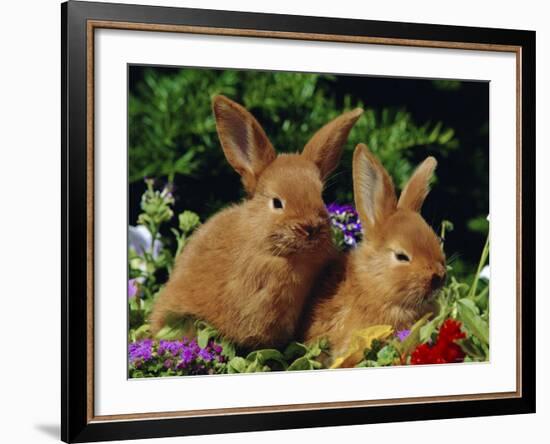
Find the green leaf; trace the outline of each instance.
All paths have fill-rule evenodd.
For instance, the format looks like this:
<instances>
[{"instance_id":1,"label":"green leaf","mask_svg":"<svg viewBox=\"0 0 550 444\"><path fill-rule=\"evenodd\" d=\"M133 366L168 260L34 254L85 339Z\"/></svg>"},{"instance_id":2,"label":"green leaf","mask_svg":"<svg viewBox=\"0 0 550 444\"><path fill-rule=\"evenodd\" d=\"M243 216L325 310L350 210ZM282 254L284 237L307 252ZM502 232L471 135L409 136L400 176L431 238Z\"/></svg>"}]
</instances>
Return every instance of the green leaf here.
<instances>
[{"instance_id":1,"label":"green leaf","mask_svg":"<svg viewBox=\"0 0 550 444\"><path fill-rule=\"evenodd\" d=\"M251 363L250 363L246 369L246 373L267 372L271 371L270 367L264 364L263 364L257 360L256 360Z\"/></svg>"},{"instance_id":2,"label":"green leaf","mask_svg":"<svg viewBox=\"0 0 550 444\"><path fill-rule=\"evenodd\" d=\"M487 361L487 353L479 346L477 346L471 338L468 338L463 340L457 341L458 344L462 349L468 357L475 361Z\"/></svg>"},{"instance_id":3,"label":"green leaf","mask_svg":"<svg viewBox=\"0 0 550 444\"><path fill-rule=\"evenodd\" d=\"M307 346L301 343L297 342L291 342L286 348L284 352L284 358L288 361L289 361L298 357L304 356L308 351L308 350Z\"/></svg>"},{"instance_id":4,"label":"green leaf","mask_svg":"<svg viewBox=\"0 0 550 444\"><path fill-rule=\"evenodd\" d=\"M479 216L479 217L468 220L467 225L468 229L472 231L478 232L484 235L487 235L489 230L489 221L488 221L486 216Z\"/></svg>"},{"instance_id":5,"label":"green leaf","mask_svg":"<svg viewBox=\"0 0 550 444\"><path fill-rule=\"evenodd\" d=\"M173 167L175 172L180 174L187 175L191 174L195 169L197 165L197 162L193 162L193 157L195 156L195 152L192 151L188 151L176 161Z\"/></svg>"},{"instance_id":6,"label":"green leaf","mask_svg":"<svg viewBox=\"0 0 550 444\"><path fill-rule=\"evenodd\" d=\"M218 335L218 331L214 328L210 326L207 327L201 330L199 330L197 337L197 341L198 345L202 348L206 348L207 347L210 340Z\"/></svg>"},{"instance_id":7,"label":"green leaf","mask_svg":"<svg viewBox=\"0 0 550 444\"><path fill-rule=\"evenodd\" d=\"M480 278L481 272L487 261L489 256L490 246L489 236L487 236L486 242L479 260L478 267L468 294L469 299L473 299L477 293L477 285Z\"/></svg>"},{"instance_id":8,"label":"green leaf","mask_svg":"<svg viewBox=\"0 0 550 444\"><path fill-rule=\"evenodd\" d=\"M307 351L305 355L309 358L315 358L319 356L326 348L323 348L322 345L321 340L319 340L312 344Z\"/></svg>"},{"instance_id":9,"label":"green leaf","mask_svg":"<svg viewBox=\"0 0 550 444\"><path fill-rule=\"evenodd\" d=\"M380 365L377 361L371 360L363 360L356 366L357 368L366 367L380 367Z\"/></svg>"},{"instance_id":10,"label":"green leaf","mask_svg":"<svg viewBox=\"0 0 550 444\"><path fill-rule=\"evenodd\" d=\"M315 360L310 359L309 361L313 369L319 369L323 368L323 364L322 363Z\"/></svg>"},{"instance_id":11,"label":"green leaf","mask_svg":"<svg viewBox=\"0 0 550 444\"><path fill-rule=\"evenodd\" d=\"M377 361L379 365L383 366L387 366L392 365L395 361L399 359L399 353L393 345L388 344L381 349L377 354Z\"/></svg>"},{"instance_id":12,"label":"green leaf","mask_svg":"<svg viewBox=\"0 0 550 444\"><path fill-rule=\"evenodd\" d=\"M424 343L431 339L433 334L437 331L443 322L448 316L451 310L451 306L445 303L445 301L441 300L440 305L439 312L437 316L433 319L424 325L420 328L419 337L419 343Z\"/></svg>"},{"instance_id":13,"label":"green leaf","mask_svg":"<svg viewBox=\"0 0 550 444\"><path fill-rule=\"evenodd\" d=\"M364 350L364 352L365 360L370 361L368 360L376 361L378 352L382 349L383 345L384 345L382 341L376 339L372 341L371 346L370 348Z\"/></svg>"},{"instance_id":14,"label":"green leaf","mask_svg":"<svg viewBox=\"0 0 550 444\"><path fill-rule=\"evenodd\" d=\"M294 361L288 368L287 370L289 371L306 370L311 370L314 368L311 360L304 356L303 356Z\"/></svg>"},{"instance_id":15,"label":"green leaf","mask_svg":"<svg viewBox=\"0 0 550 444\"><path fill-rule=\"evenodd\" d=\"M448 232L452 232L454 229L454 225L451 221L447 220L442 220L441 225L440 236L443 241L446 239L446 233Z\"/></svg>"},{"instance_id":16,"label":"green leaf","mask_svg":"<svg viewBox=\"0 0 550 444\"><path fill-rule=\"evenodd\" d=\"M330 350L330 345L328 339L325 337L323 337L318 340L318 345L321 350L321 351L325 352Z\"/></svg>"},{"instance_id":17,"label":"green leaf","mask_svg":"<svg viewBox=\"0 0 550 444\"><path fill-rule=\"evenodd\" d=\"M247 361L257 361L259 365L265 365L269 361L274 361L278 363L285 369L287 368L287 364L284 355L276 349L264 349L251 352L247 357L246 356Z\"/></svg>"},{"instance_id":18,"label":"green leaf","mask_svg":"<svg viewBox=\"0 0 550 444\"><path fill-rule=\"evenodd\" d=\"M178 339L180 338L179 331L175 329L168 325L166 325L154 336L158 339L171 340Z\"/></svg>"},{"instance_id":19,"label":"green leaf","mask_svg":"<svg viewBox=\"0 0 550 444\"><path fill-rule=\"evenodd\" d=\"M178 319L169 317L166 321L166 325L156 334L155 338L159 339L170 340L178 340L193 333L193 323L191 319L187 318Z\"/></svg>"},{"instance_id":20,"label":"green leaf","mask_svg":"<svg viewBox=\"0 0 550 444\"><path fill-rule=\"evenodd\" d=\"M249 362L245 359L241 357L235 357L229 361L227 365L228 374L229 373L245 373L249 364Z\"/></svg>"},{"instance_id":21,"label":"green leaf","mask_svg":"<svg viewBox=\"0 0 550 444\"><path fill-rule=\"evenodd\" d=\"M489 285L487 284L485 288L474 298L475 303L482 313L488 310L489 304Z\"/></svg>"},{"instance_id":22,"label":"green leaf","mask_svg":"<svg viewBox=\"0 0 550 444\"><path fill-rule=\"evenodd\" d=\"M222 355L230 359L234 358L236 356L236 352L235 345L230 341L223 337L219 344L223 347Z\"/></svg>"},{"instance_id":23,"label":"green leaf","mask_svg":"<svg viewBox=\"0 0 550 444\"><path fill-rule=\"evenodd\" d=\"M462 321L469 332L477 337L480 341L486 345L489 345L489 330L488 323L481 318L479 314L479 310L474 301L470 299L464 298L457 301L458 319Z\"/></svg>"},{"instance_id":24,"label":"green leaf","mask_svg":"<svg viewBox=\"0 0 550 444\"><path fill-rule=\"evenodd\" d=\"M134 331L134 341L137 340L149 337L150 335L150 328L149 324L142 324L138 329Z\"/></svg>"},{"instance_id":25,"label":"green leaf","mask_svg":"<svg viewBox=\"0 0 550 444\"><path fill-rule=\"evenodd\" d=\"M450 142L453 138L455 134L454 130L452 128L448 128L447 130L441 133L438 140L439 144L444 145Z\"/></svg>"}]
</instances>

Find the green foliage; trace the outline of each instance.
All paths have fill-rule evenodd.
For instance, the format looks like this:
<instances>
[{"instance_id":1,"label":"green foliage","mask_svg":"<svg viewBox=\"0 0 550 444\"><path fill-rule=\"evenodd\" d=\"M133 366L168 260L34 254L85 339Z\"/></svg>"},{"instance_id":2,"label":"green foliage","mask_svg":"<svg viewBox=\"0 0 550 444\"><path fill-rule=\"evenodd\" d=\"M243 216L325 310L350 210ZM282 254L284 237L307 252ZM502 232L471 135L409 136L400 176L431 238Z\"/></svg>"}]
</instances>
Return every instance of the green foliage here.
<instances>
[{"instance_id":1,"label":"green foliage","mask_svg":"<svg viewBox=\"0 0 550 444\"><path fill-rule=\"evenodd\" d=\"M489 243L488 239L482 252L477 272L471 285L458 281L452 276L449 284L442 289L436 301L438 309L436 316L420 329L419 343L424 343L434 338L438 330L448 317L461 321L463 329L467 334L467 338L459 342L469 361L486 361L489 357L489 284L480 280L481 271L488 261L489 249Z\"/></svg>"},{"instance_id":2,"label":"green foliage","mask_svg":"<svg viewBox=\"0 0 550 444\"><path fill-rule=\"evenodd\" d=\"M489 222L485 216L479 216L479 217L471 219L468 222L468 228L469 230L478 232L484 235L488 235L489 226Z\"/></svg>"},{"instance_id":3,"label":"green foliage","mask_svg":"<svg viewBox=\"0 0 550 444\"><path fill-rule=\"evenodd\" d=\"M196 325L195 327L196 320L189 318L185 317L180 319L168 319L165 326L156 334L155 339L168 340L177 340L182 338L186 336L190 333L195 334L196 332Z\"/></svg>"},{"instance_id":4,"label":"green foliage","mask_svg":"<svg viewBox=\"0 0 550 444\"><path fill-rule=\"evenodd\" d=\"M311 370L322 368L322 364L315 359L327 348L326 341L319 341L308 346L298 342L293 342L288 345L283 353L275 349L264 349L253 351L246 356L236 356L228 362L228 373L246 373L288 370L286 371Z\"/></svg>"},{"instance_id":5,"label":"green foliage","mask_svg":"<svg viewBox=\"0 0 550 444\"><path fill-rule=\"evenodd\" d=\"M179 226L179 231L173 227L171 230L175 237L177 246L174 258L178 256L187 242L190 236L200 225L200 220L199 216L195 213L191 211L186 210L178 216Z\"/></svg>"},{"instance_id":6,"label":"green foliage","mask_svg":"<svg viewBox=\"0 0 550 444\"><path fill-rule=\"evenodd\" d=\"M356 367L376 367L396 365L400 363L400 353L393 342L383 345L383 343L378 341L369 349L365 350L365 359L357 364Z\"/></svg>"},{"instance_id":7,"label":"green foliage","mask_svg":"<svg viewBox=\"0 0 550 444\"><path fill-rule=\"evenodd\" d=\"M146 189L141 200L141 212L138 218L138 224L146 229L147 239L136 245L129 244L129 277L141 280L140 289L144 294L144 298L149 303L160 287L156 275L159 270L170 268L173 260L170 250L163 247L160 238L160 226L169 221L173 216L172 207L175 201L168 186L160 190L154 190L154 180L146 179Z\"/></svg>"},{"instance_id":8,"label":"green foliage","mask_svg":"<svg viewBox=\"0 0 550 444\"><path fill-rule=\"evenodd\" d=\"M145 226L151 233L153 239L155 239L160 225L172 218L173 214L171 206L174 202L173 196L168 188L164 188L161 192L153 188L155 182L151 179L146 179L147 189L142 197L141 206L142 212L138 219L138 224Z\"/></svg>"},{"instance_id":9,"label":"green foliage","mask_svg":"<svg viewBox=\"0 0 550 444\"><path fill-rule=\"evenodd\" d=\"M194 213L190 211L185 211L178 216L180 230L185 234L188 235L194 231L200 224L200 220L199 216Z\"/></svg>"},{"instance_id":10,"label":"green foliage","mask_svg":"<svg viewBox=\"0 0 550 444\"><path fill-rule=\"evenodd\" d=\"M180 69L169 73L149 68L129 100L130 181L136 181L148 176L165 177L171 182L175 176L233 178L234 174L225 160L219 145L211 109L211 98L216 94L224 94L241 103L258 118L277 150L281 152L301 150L315 131L342 112L355 107L363 107L365 112L351 132L342 163L350 166L353 149L360 142L367 143L396 180L397 185L402 186L413 169L411 150L419 146L434 146L442 155L457 146L453 129L444 127L442 123L416 123L407 110L388 108L378 110L366 108L365 104L348 94L337 98L334 92L334 77L329 75L271 72L200 69ZM334 191L335 200L351 201L351 175L345 175ZM217 209L221 203L209 195L207 200Z\"/></svg>"},{"instance_id":11,"label":"green foliage","mask_svg":"<svg viewBox=\"0 0 550 444\"><path fill-rule=\"evenodd\" d=\"M129 276L137 287L137 295L129 300L129 320L131 337L139 339L149 334L148 328L143 324L150 315L155 297L161 289L166 277L170 273L173 266L174 259L184 246L189 237L200 224L199 218L194 212L186 211L179 215L180 228L171 230L177 245L176 252L171 252L169 239L162 239L160 232L162 226L170 221L174 217L173 209L174 199L168 185L161 190L155 190L153 180L147 179L146 183L147 187L142 197L141 204L141 212L138 218L139 227L144 228L141 241L134 244L131 241L128 247L129 269ZM172 333L177 336L177 330Z\"/></svg>"},{"instance_id":12,"label":"green foliage","mask_svg":"<svg viewBox=\"0 0 550 444\"><path fill-rule=\"evenodd\" d=\"M440 236L441 240L444 242L446 238L446 234L453 231L454 229L454 225L451 221L445 220L444 219L441 223L441 227Z\"/></svg>"},{"instance_id":13,"label":"green foliage","mask_svg":"<svg viewBox=\"0 0 550 444\"><path fill-rule=\"evenodd\" d=\"M229 373L247 373L288 370L309 370L323 367L315 360L322 352L327 350L328 344L322 340L308 346L297 342L290 343L283 352L275 349L261 349L248 352L244 350L237 350L233 344L220 335L216 328L204 321L188 318L182 319L169 319L161 331L156 335L155 339L172 341L187 337L195 337L199 348L207 348L209 344L216 344L222 347L221 355L227 359L227 365L223 371ZM134 334L133 341L140 339Z\"/></svg>"}]
</instances>

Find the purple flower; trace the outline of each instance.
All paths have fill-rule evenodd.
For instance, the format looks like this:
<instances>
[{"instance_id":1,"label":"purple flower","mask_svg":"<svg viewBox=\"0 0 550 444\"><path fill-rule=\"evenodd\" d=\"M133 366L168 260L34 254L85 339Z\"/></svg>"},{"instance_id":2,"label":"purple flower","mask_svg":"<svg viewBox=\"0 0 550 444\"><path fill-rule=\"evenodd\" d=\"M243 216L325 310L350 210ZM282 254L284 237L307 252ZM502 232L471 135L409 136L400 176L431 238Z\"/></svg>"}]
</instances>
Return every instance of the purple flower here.
<instances>
[{"instance_id":1,"label":"purple flower","mask_svg":"<svg viewBox=\"0 0 550 444\"><path fill-rule=\"evenodd\" d=\"M160 340L159 343L158 349L157 350L157 354L160 356L164 356L166 352L167 346L168 341L164 340Z\"/></svg>"},{"instance_id":2,"label":"purple flower","mask_svg":"<svg viewBox=\"0 0 550 444\"><path fill-rule=\"evenodd\" d=\"M159 340L158 353L160 356L164 356L165 354L169 354L175 357L181 353L183 349L184 345L183 341L177 341Z\"/></svg>"},{"instance_id":3,"label":"purple flower","mask_svg":"<svg viewBox=\"0 0 550 444\"><path fill-rule=\"evenodd\" d=\"M134 364L137 362L141 363L150 360L152 356L153 339L143 339L130 344L129 347L129 358L131 363Z\"/></svg>"},{"instance_id":4,"label":"purple flower","mask_svg":"<svg viewBox=\"0 0 550 444\"><path fill-rule=\"evenodd\" d=\"M213 358L213 356L209 353L207 349L201 349L198 354L198 356L204 360L206 362L208 362L212 360Z\"/></svg>"},{"instance_id":5,"label":"purple flower","mask_svg":"<svg viewBox=\"0 0 550 444\"><path fill-rule=\"evenodd\" d=\"M355 210L353 206L349 204L345 204L343 205L336 203L332 203L326 206L329 213L340 214L344 214L348 212L355 213Z\"/></svg>"},{"instance_id":6,"label":"purple flower","mask_svg":"<svg viewBox=\"0 0 550 444\"><path fill-rule=\"evenodd\" d=\"M184 348L181 354L182 362L185 364L187 364L194 360L195 356L192 349L187 347L185 348Z\"/></svg>"},{"instance_id":7,"label":"purple flower","mask_svg":"<svg viewBox=\"0 0 550 444\"><path fill-rule=\"evenodd\" d=\"M200 350L200 348L198 344L196 339L194 339L189 342L188 347L197 355Z\"/></svg>"},{"instance_id":8,"label":"purple flower","mask_svg":"<svg viewBox=\"0 0 550 444\"><path fill-rule=\"evenodd\" d=\"M128 282L128 297L129 299L133 299L137 295L139 290L136 279L130 279Z\"/></svg>"},{"instance_id":9,"label":"purple flower","mask_svg":"<svg viewBox=\"0 0 550 444\"><path fill-rule=\"evenodd\" d=\"M195 339L182 338L181 340L162 340L144 339L129 343L128 348L131 371L139 370L139 377L148 376L163 376L167 370L172 370L177 375L190 375L213 374L224 370L218 365L226 362L225 357L221 355L223 348L211 340L205 348L201 348Z\"/></svg>"},{"instance_id":10,"label":"purple flower","mask_svg":"<svg viewBox=\"0 0 550 444\"><path fill-rule=\"evenodd\" d=\"M409 329L405 329L397 332L396 335L399 340L399 341L403 342L409 335L410 334L410 330Z\"/></svg>"},{"instance_id":11,"label":"purple flower","mask_svg":"<svg viewBox=\"0 0 550 444\"><path fill-rule=\"evenodd\" d=\"M342 205L335 203L331 203L326 207L329 213L330 221L334 231L341 232L343 236L343 243L342 247L345 249L355 248L362 237L362 227L357 213L354 207L348 204Z\"/></svg>"}]
</instances>

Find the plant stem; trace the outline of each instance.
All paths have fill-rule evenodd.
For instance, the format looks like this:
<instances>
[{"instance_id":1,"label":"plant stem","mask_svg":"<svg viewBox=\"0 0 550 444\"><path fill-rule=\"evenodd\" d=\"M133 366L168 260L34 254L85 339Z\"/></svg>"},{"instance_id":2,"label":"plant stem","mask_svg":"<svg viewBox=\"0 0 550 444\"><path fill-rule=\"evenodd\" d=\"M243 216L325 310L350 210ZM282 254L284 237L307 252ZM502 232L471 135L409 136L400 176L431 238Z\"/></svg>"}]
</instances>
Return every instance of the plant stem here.
<instances>
[{"instance_id":1,"label":"plant stem","mask_svg":"<svg viewBox=\"0 0 550 444\"><path fill-rule=\"evenodd\" d=\"M151 234L152 238L150 249L150 253L152 259L153 257L154 249L156 237L158 233L158 229L156 225L157 224L151 224L152 226L148 228Z\"/></svg>"},{"instance_id":2,"label":"plant stem","mask_svg":"<svg viewBox=\"0 0 550 444\"><path fill-rule=\"evenodd\" d=\"M473 298L475 296L479 279L480 274L482 269L485 265L487 261L489 253L489 236L488 234L485 245L483 249L475 276L468 296L469 298Z\"/></svg>"}]
</instances>

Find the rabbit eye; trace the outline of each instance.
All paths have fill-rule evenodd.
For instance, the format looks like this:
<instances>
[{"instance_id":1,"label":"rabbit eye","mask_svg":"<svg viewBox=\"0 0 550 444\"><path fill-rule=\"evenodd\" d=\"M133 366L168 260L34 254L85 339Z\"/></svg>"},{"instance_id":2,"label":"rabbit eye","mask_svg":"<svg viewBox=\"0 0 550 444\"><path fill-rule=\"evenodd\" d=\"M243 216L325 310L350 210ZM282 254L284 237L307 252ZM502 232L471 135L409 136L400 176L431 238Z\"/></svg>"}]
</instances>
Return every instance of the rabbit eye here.
<instances>
[{"instance_id":1,"label":"rabbit eye","mask_svg":"<svg viewBox=\"0 0 550 444\"><path fill-rule=\"evenodd\" d=\"M278 198L273 198L272 201L273 208L277 209L281 209L283 208L283 204L281 200Z\"/></svg>"},{"instance_id":2,"label":"rabbit eye","mask_svg":"<svg viewBox=\"0 0 550 444\"><path fill-rule=\"evenodd\" d=\"M410 260L409 256L402 252L395 252L395 256L398 261L403 262L409 262Z\"/></svg>"}]
</instances>

